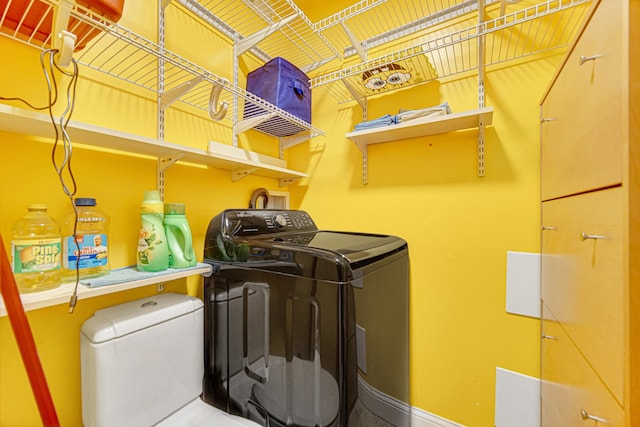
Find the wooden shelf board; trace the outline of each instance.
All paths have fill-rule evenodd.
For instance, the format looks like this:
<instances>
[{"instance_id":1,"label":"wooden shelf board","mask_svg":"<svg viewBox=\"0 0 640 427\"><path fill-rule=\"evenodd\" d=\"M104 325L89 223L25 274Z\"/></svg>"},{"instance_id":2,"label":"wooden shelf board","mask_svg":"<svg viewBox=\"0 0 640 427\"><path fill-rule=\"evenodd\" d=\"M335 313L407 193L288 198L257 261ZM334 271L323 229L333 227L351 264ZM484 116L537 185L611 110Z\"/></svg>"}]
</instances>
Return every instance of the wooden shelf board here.
<instances>
[{"instance_id":1,"label":"wooden shelf board","mask_svg":"<svg viewBox=\"0 0 640 427\"><path fill-rule=\"evenodd\" d=\"M202 150L142 136L78 122L72 121L66 126L71 140L84 145L161 158L174 158L180 156L180 160L226 170L236 171L250 169L256 169L253 173L264 177L275 178L294 179L308 177L306 173L299 172L249 159L243 159L221 154L217 154ZM16 133L48 138L54 138L53 126L48 115L0 104L0 130Z\"/></svg>"},{"instance_id":2,"label":"wooden shelf board","mask_svg":"<svg viewBox=\"0 0 640 427\"><path fill-rule=\"evenodd\" d=\"M125 281L109 285L97 287L90 287L79 283L77 295L78 300L91 298L117 292L141 287L184 278L196 275L207 275L211 273L211 266L200 262L195 268L183 269L170 269L165 273L139 279L135 276L139 274L135 268L122 269L127 272ZM25 311L29 311L51 306L68 303L72 294L75 283L64 283L59 287L54 289L31 293L21 294L22 303ZM7 316L6 308L3 300L0 297L0 317Z\"/></svg>"},{"instance_id":3,"label":"wooden shelf board","mask_svg":"<svg viewBox=\"0 0 640 427\"><path fill-rule=\"evenodd\" d=\"M481 121L486 125L490 125L492 121L493 111L492 107L479 108L479 109L433 117L429 117L421 119L416 119L403 123L347 133L345 136L357 144L364 145L387 142L417 137L439 134L466 129L477 128Z\"/></svg>"}]
</instances>

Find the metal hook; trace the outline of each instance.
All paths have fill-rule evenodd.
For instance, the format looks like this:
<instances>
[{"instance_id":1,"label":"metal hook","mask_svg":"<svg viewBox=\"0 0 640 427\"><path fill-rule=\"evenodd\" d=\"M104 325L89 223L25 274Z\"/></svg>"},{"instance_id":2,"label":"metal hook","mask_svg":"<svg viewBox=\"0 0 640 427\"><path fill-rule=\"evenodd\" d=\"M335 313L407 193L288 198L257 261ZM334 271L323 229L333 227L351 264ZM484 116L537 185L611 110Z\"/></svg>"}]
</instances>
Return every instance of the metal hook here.
<instances>
[{"instance_id":1,"label":"metal hook","mask_svg":"<svg viewBox=\"0 0 640 427\"><path fill-rule=\"evenodd\" d=\"M208 110L209 116L214 120L222 120L225 116L227 112L228 108L228 102L225 101L218 103L219 96L223 88L221 84L214 83L211 90L210 94ZM218 111L217 107L219 103L219 110Z\"/></svg>"},{"instance_id":2,"label":"metal hook","mask_svg":"<svg viewBox=\"0 0 640 427\"><path fill-rule=\"evenodd\" d=\"M605 56L602 54L596 54L589 56L581 55L579 59L579 65L582 66L585 62L590 61L595 61L596 59Z\"/></svg>"}]
</instances>

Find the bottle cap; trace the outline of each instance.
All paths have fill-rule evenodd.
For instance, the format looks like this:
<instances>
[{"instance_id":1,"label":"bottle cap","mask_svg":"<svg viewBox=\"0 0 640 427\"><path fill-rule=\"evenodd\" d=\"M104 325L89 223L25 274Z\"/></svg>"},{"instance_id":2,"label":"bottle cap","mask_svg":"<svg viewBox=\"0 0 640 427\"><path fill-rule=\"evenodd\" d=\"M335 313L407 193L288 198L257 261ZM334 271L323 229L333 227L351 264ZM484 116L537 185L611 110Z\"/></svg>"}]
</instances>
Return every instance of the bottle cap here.
<instances>
[{"instance_id":1,"label":"bottle cap","mask_svg":"<svg viewBox=\"0 0 640 427\"><path fill-rule=\"evenodd\" d=\"M160 192L157 190L149 190L144 192L144 199L141 206L141 213L155 213L163 215L164 210L162 201L160 197Z\"/></svg>"},{"instance_id":2,"label":"bottle cap","mask_svg":"<svg viewBox=\"0 0 640 427\"><path fill-rule=\"evenodd\" d=\"M162 202L160 195L160 192L157 190L147 190L149 191L144 191L144 202Z\"/></svg>"},{"instance_id":3,"label":"bottle cap","mask_svg":"<svg viewBox=\"0 0 640 427\"><path fill-rule=\"evenodd\" d=\"M48 206L47 204L43 204L33 203L27 205L27 210L31 211L38 210L45 210L45 212L48 208Z\"/></svg>"},{"instance_id":4,"label":"bottle cap","mask_svg":"<svg viewBox=\"0 0 640 427\"><path fill-rule=\"evenodd\" d=\"M184 215L185 213L185 204L179 203L169 203L164 205L164 213L167 215Z\"/></svg>"},{"instance_id":5,"label":"bottle cap","mask_svg":"<svg viewBox=\"0 0 640 427\"><path fill-rule=\"evenodd\" d=\"M75 201L75 205L78 206L96 206L96 199L94 198L76 198Z\"/></svg>"}]
</instances>

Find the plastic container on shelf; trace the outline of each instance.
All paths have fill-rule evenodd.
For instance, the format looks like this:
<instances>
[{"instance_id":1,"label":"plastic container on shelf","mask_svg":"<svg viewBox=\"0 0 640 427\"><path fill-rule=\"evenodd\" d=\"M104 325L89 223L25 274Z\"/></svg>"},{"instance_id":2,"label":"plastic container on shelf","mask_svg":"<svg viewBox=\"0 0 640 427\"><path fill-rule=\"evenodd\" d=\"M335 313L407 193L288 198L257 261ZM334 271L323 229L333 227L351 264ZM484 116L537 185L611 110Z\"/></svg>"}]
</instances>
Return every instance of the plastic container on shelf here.
<instances>
[{"instance_id":1,"label":"plastic container on shelf","mask_svg":"<svg viewBox=\"0 0 640 427\"><path fill-rule=\"evenodd\" d=\"M185 214L185 205L180 203L173 203L171 204L166 204L164 208L164 226L170 255L169 258L169 267L174 268L186 268L195 266L197 262L193 249L192 236L189 224Z\"/></svg>"},{"instance_id":2,"label":"plastic container on shelf","mask_svg":"<svg viewBox=\"0 0 640 427\"><path fill-rule=\"evenodd\" d=\"M4 27L23 35L24 38L32 38L41 42L49 41L56 36L51 33L56 8L45 2L28 0L15 0L7 5L7 0L0 1L0 13L4 8L5 14L0 21ZM111 21L116 22L121 18L124 6L124 0L77 0L78 4L87 9L94 15L101 15ZM83 49L88 42L102 32L99 28L81 21L71 16L66 29L77 36L76 49Z\"/></svg>"},{"instance_id":3,"label":"plastic container on shelf","mask_svg":"<svg viewBox=\"0 0 640 427\"><path fill-rule=\"evenodd\" d=\"M28 213L13 225L12 231L11 251L12 259L12 268L20 293L27 293L41 291L56 288L61 284L61 242L60 227L57 222L50 217L47 212L48 208L47 204L31 204L27 206Z\"/></svg>"},{"instance_id":4,"label":"plastic container on shelf","mask_svg":"<svg viewBox=\"0 0 640 427\"><path fill-rule=\"evenodd\" d=\"M81 279L97 277L109 274L111 270L109 252L109 231L110 217L97 207L96 198L76 198L74 202L77 212L76 238L74 238L74 228L76 217L74 211L67 215L64 224L63 241L63 280L75 280L78 272Z\"/></svg>"},{"instance_id":5,"label":"plastic container on shelf","mask_svg":"<svg viewBox=\"0 0 640 427\"><path fill-rule=\"evenodd\" d=\"M139 271L148 271L153 272L166 270L169 266L169 251L163 223L163 219L164 205L157 190L145 191L145 198L141 207L141 228L139 236L137 252L137 267Z\"/></svg>"}]
</instances>

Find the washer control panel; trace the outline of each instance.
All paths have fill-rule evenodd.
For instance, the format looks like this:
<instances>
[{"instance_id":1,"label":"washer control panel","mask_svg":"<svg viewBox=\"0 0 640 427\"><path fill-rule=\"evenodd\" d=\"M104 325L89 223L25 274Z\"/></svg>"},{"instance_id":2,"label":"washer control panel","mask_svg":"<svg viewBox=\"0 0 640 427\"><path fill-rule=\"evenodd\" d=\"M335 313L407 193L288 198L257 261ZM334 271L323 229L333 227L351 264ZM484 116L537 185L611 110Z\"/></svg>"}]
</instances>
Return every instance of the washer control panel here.
<instances>
[{"instance_id":1,"label":"washer control panel","mask_svg":"<svg viewBox=\"0 0 640 427\"><path fill-rule=\"evenodd\" d=\"M280 210L243 209L239 210L225 210L223 222L226 234L236 236L247 236L266 235L275 233L300 232L314 231L318 230L315 224L307 212L299 210Z\"/></svg>"}]
</instances>

